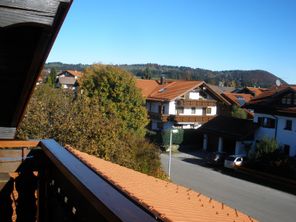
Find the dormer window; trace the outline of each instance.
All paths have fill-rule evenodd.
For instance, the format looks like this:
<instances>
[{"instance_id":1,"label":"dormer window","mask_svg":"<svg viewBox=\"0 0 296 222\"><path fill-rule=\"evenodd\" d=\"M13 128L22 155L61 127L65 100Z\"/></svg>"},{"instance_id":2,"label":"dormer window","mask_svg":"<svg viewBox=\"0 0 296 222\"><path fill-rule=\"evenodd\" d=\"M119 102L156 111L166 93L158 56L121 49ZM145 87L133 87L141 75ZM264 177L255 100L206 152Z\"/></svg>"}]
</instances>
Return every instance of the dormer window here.
<instances>
[{"instance_id":1,"label":"dormer window","mask_svg":"<svg viewBox=\"0 0 296 222\"><path fill-rule=\"evenodd\" d=\"M293 94L289 94L284 96L283 96L281 100L281 104L287 105L291 105L292 103L293 102L294 102L295 105L296 103L295 104L295 99L294 97L294 101L292 101Z\"/></svg>"}]
</instances>

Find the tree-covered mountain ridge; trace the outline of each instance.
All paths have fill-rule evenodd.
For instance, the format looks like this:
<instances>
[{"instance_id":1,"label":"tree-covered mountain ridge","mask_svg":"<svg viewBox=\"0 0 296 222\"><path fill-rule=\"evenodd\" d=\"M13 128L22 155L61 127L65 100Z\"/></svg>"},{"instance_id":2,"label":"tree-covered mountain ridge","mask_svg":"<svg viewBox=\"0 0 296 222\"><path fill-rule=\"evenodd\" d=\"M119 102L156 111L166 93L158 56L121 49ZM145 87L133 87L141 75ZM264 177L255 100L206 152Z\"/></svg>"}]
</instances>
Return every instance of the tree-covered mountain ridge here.
<instances>
[{"instance_id":1,"label":"tree-covered mountain ridge","mask_svg":"<svg viewBox=\"0 0 296 222\"><path fill-rule=\"evenodd\" d=\"M275 75L269 72L262 70L233 70L215 71L204 69L198 68L194 68L182 66L176 66L162 65L149 63L147 64L133 64L113 65L119 67L132 73L136 76L140 78L151 79L158 79L162 76L168 79L196 80L203 80L208 83L212 84L219 85L238 87L248 86L263 87L270 87L274 85L276 80L279 79L283 84L287 83ZM54 62L45 64L45 68L49 69L54 68L57 70L63 70L72 69L82 71L90 65L86 64L67 64L59 62Z\"/></svg>"}]
</instances>

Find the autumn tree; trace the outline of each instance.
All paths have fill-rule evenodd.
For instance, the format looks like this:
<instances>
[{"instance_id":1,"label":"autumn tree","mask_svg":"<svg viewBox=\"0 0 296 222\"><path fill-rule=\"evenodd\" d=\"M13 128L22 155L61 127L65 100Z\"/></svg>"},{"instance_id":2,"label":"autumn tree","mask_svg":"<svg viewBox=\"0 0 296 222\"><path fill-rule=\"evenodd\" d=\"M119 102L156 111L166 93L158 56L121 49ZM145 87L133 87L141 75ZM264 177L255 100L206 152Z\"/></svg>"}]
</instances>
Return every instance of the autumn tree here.
<instances>
[{"instance_id":1,"label":"autumn tree","mask_svg":"<svg viewBox=\"0 0 296 222\"><path fill-rule=\"evenodd\" d=\"M116 67L96 64L85 69L85 74L80 81L80 86L84 96L98 101L98 106L103 115L110 119L115 117L121 120L124 128L140 136L145 136L145 127L148 123L147 112L144 106L144 100L139 89L135 85L135 79L133 75L128 72Z\"/></svg>"},{"instance_id":2,"label":"autumn tree","mask_svg":"<svg viewBox=\"0 0 296 222\"><path fill-rule=\"evenodd\" d=\"M103 66L99 67L95 66L90 69L108 69L109 75L102 74L99 78L97 72L88 72L88 76L81 80L83 87L83 93L75 95L71 90L65 90L53 88L45 84L37 87L31 99L24 117L18 130L17 137L21 139L32 139L53 138L64 145L69 144L77 149L124 166L158 177L164 177L164 174L160 167L159 151L154 145L145 140L144 135L144 127L147 121L146 112L140 113L129 113L143 110L143 100L134 85L134 80L130 78L129 74L124 72L124 76L118 77L120 74L117 69ZM132 118L138 118L132 123L126 123ZM111 93L116 93L119 97L117 100ZM92 84L97 84L98 90L94 85L92 89ZM124 102L133 104L121 104ZM102 82L98 81L102 78Z\"/></svg>"}]
</instances>

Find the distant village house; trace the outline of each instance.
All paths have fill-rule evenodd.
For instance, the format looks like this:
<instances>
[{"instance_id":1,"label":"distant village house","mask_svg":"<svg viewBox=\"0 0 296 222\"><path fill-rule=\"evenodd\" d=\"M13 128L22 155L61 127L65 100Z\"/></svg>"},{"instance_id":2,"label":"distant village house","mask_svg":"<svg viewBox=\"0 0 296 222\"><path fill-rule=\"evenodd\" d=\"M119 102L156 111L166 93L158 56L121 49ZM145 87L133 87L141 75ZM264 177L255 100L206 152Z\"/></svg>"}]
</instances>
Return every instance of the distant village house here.
<instances>
[{"instance_id":1,"label":"distant village house","mask_svg":"<svg viewBox=\"0 0 296 222\"><path fill-rule=\"evenodd\" d=\"M78 85L78 81L77 81L81 76L82 78L83 73L79 71L75 70L67 70L63 71L56 76L56 87L66 89L70 89L74 90L76 89Z\"/></svg>"}]
</instances>

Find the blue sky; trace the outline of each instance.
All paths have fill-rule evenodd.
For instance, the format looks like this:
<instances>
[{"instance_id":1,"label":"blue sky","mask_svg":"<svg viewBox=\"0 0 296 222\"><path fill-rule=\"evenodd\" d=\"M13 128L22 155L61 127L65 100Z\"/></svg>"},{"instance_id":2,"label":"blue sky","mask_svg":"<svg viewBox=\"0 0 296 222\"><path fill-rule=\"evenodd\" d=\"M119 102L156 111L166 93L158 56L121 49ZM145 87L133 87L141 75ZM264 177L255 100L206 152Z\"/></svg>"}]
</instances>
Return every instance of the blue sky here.
<instances>
[{"instance_id":1,"label":"blue sky","mask_svg":"<svg viewBox=\"0 0 296 222\"><path fill-rule=\"evenodd\" d=\"M245 70L262 69L273 73L289 83L296 84L296 0L75 0L69 12L48 58L47 62L60 61L66 63L77 63L90 64L94 63L117 64L155 63L166 65L188 66L195 68L203 68L213 70L222 70L241 69Z\"/></svg>"}]
</instances>

